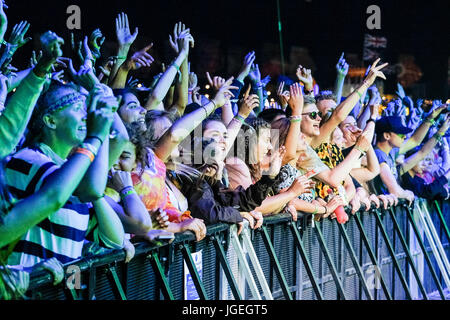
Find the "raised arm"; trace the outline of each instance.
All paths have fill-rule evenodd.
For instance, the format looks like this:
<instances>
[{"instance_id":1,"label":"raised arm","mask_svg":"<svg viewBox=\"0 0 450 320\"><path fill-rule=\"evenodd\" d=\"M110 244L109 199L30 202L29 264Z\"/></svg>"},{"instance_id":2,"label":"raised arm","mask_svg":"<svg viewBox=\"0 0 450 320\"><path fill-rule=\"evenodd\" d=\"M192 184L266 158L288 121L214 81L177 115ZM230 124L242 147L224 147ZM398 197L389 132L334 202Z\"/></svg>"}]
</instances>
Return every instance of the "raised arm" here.
<instances>
[{"instance_id":1,"label":"raised arm","mask_svg":"<svg viewBox=\"0 0 450 320\"><path fill-rule=\"evenodd\" d=\"M229 78L224 84L217 93L215 97L208 103L200 108L184 116L176 121L168 131L160 138L156 144L154 152L163 162L167 161L172 151L206 118L218 108L223 106L226 101L225 95L228 94L232 96L230 89L235 88L229 85L233 82L233 78Z\"/></svg>"},{"instance_id":2,"label":"raised arm","mask_svg":"<svg viewBox=\"0 0 450 320\"><path fill-rule=\"evenodd\" d=\"M399 154L403 154L421 144L426 135L431 127L435 123L435 119L441 114L441 112L447 108L447 104L443 104L430 112L430 113L419 127L409 139L405 141L399 149Z\"/></svg>"},{"instance_id":3,"label":"raised arm","mask_svg":"<svg viewBox=\"0 0 450 320\"><path fill-rule=\"evenodd\" d=\"M34 107L38 99L44 84L46 75L51 72L51 68L56 59L62 55L61 46L65 42L54 33L48 32L41 38L44 50L44 54L35 67L22 82L6 104L5 109L0 117L0 136L2 140L0 144L0 158L8 155L16 146L22 137L32 113Z\"/></svg>"},{"instance_id":4,"label":"raised arm","mask_svg":"<svg viewBox=\"0 0 450 320\"><path fill-rule=\"evenodd\" d=\"M367 151L366 157L367 161L367 167L365 168L356 168L351 170L351 176L355 178L358 182L363 183L367 182L375 178L380 172L380 165L377 158L373 148L371 145Z\"/></svg>"},{"instance_id":5,"label":"raised arm","mask_svg":"<svg viewBox=\"0 0 450 320\"><path fill-rule=\"evenodd\" d=\"M328 140L331 134L334 130L341 122L345 120L357 103L361 96L363 91L367 90L375 81L378 76L383 79L387 79L381 70L381 69L388 65L387 63L377 66L380 59L377 59L372 65L366 78L360 86L341 103L337 107L328 121L323 124L320 128L320 135L312 140L311 146L318 147L322 143Z\"/></svg>"},{"instance_id":6,"label":"raised arm","mask_svg":"<svg viewBox=\"0 0 450 320\"><path fill-rule=\"evenodd\" d=\"M344 58L344 53L342 53L340 58L336 66L337 75L335 85L334 93L336 97L337 103L339 104L341 100L344 81L346 76L347 75L349 66Z\"/></svg>"},{"instance_id":7,"label":"raised arm","mask_svg":"<svg viewBox=\"0 0 450 320\"><path fill-rule=\"evenodd\" d=\"M145 107L148 110L156 109L160 104L163 100L167 93L181 65L187 57L189 52L189 47L194 41L193 37L189 34L189 28L180 33L178 41L180 52L174 61L169 65L164 73L159 80L155 87L152 91L146 104Z\"/></svg>"},{"instance_id":8,"label":"raised arm","mask_svg":"<svg viewBox=\"0 0 450 320\"><path fill-rule=\"evenodd\" d=\"M294 162L293 166L297 160L297 149L300 132L300 122L303 109L304 101L301 89L298 83L294 83L294 84L290 86L290 94L288 104L292 111L292 118L287 136L285 144L286 152L283 160L283 164Z\"/></svg>"}]
</instances>

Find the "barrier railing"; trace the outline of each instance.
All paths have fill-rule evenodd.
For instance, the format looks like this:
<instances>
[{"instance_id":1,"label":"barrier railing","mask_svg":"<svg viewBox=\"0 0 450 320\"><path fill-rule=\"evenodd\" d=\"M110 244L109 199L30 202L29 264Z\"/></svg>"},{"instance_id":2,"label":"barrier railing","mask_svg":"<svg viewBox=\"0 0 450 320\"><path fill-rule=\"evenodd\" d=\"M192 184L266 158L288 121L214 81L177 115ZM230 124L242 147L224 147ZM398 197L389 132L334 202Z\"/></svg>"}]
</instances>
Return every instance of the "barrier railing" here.
<instances>
[{"instance_id":1,"label":"barrier railing","mask_svg":"<svg viewBox=\"0 0 450 320\"><path fill-rule=\"evenodd\" d=\"M147 243L137 243L135 256L128 265L124 263L125 255L120 249L103 254L84 258L66 267L66 279L56 287L52 285L52 276L46 272L33 273L28 294L33 299L57 299L182 300L199 299L228 300L257 299L358 300L445 299L448 294L450 271L448 259L450 253L449 234L450 211L448 202L427 202L419 198L412 209L402 202L398 206L386 210L371 208L368 213L360 209L344 226L331 219L313 223L308 215L300 216L297 222L293 222L290 216L281 214L265 218L262 228L253 231L246 226L239 237L235 226L220 224L208 227L207 237L198 243L191 233L178 234L171 244L156 245Z\"/></svg>"}]
</instances>

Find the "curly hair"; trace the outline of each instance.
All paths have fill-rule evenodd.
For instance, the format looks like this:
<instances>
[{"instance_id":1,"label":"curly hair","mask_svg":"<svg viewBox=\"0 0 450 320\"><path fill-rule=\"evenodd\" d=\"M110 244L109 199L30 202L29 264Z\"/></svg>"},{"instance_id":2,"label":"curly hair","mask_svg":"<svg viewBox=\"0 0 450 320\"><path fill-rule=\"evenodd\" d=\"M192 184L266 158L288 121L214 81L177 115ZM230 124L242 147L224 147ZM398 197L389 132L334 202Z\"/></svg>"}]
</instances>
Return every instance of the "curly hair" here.
<instances>
[{"instance_id":1,"label":"curly hair","mask_svg":"<svg viewBox=\"0 0 450 320\"><path fill-rule=\"evenodd\" d=\"M148 156L149 158L149 150L150 146L148 141L146 140L145 133L141 131L141 127L139 123L134 122L130 124L124 123L127 130L129 137L129 142L135 146L136 150L136 164L140 167L140 171L139 175L142 175L144 171L149 165Z\"/></svg>"}]
</instances>

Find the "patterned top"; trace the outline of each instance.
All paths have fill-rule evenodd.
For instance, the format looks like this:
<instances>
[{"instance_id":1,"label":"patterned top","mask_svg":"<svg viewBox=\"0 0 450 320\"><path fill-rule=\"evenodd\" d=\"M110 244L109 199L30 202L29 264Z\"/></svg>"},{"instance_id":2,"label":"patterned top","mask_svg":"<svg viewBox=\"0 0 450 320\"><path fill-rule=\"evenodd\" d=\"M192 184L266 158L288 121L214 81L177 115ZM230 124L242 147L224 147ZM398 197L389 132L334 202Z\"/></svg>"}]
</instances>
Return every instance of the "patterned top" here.
<instances>
[{"instance_id":1,"label":"patterned top","mask_svg":"<svg viewBox=\"0 0 450 320\"><path fill-rule=\"evenodd\" d=\"M162 161L151 151L149 151L149 165L141 175L137 172L132 172L132 180L136 192L140 197L148 211L152 212L158 209L163 209L168 215L170 222L180 222L191 217L189 211L181 212L171 203L165 180L166 178L166 167L163 161Z\"/></svg>"},{"instance_id":2,"label":"patterned top","mask_svg":"<svg viewBox=\"0 0 450 320\"><path fill-rule=\"evenodd\" d=\"M277 194L282 190L291 186L295 179L303 174L301 171L294 167L289 164L285 164L280 170L279 176L280 178L281 183L275 186L274 185L274 190ZM312 193L307 193L301 194L298 198L305 201L310 202L314 201L314 194L312 189Z\"/></svg>"},{"instance_id":3,"label":"patterned top","mask_svg":"<svg viewBox=\"0 0 450 320\"><path fill-rule=\"evenodd\" d=\"M331 143L322 143L316 150L317 154L324 164L328 166L331 170L332 169L339 165L344 159L344 157L342 153L342 149L335 144ZM316 181L316 192L319 197L325 199L329 195L328 190L332 190L335 195L338 195L339 193L338 189L330 186L320 181Z\"/></svg>"}]
</instances>

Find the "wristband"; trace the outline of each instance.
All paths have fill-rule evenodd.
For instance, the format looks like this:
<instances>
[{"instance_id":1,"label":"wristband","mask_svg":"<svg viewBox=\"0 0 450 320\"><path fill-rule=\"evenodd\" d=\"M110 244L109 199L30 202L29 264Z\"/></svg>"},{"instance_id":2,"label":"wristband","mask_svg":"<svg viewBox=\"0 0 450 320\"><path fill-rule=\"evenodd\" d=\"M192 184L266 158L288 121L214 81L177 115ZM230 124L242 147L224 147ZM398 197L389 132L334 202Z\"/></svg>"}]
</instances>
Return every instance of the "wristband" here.
<instances>
[{"instance_id":1,"label":"wristband","mask_svg":"<svg viewBox=\"0 0 450 320\"><path fill-rule=\"evenodd\" d=\"M203 106L200 107L204 110L205 114L205 120L208 116L208 113L205 107Z\"/></svg>"},{"instance_id":2,"label":"wristband","mask_svg":"<svg viewBox=\"0 0 450 320\"><path fill-rule=\"evenodd\" d=\"M362 95L357 89L356 92L358 95L360 100L362 97Z\"/></svg>"},{"instance_id":3,"label":"wristband","mask_svg":"<svg viewBox=\"0 0 450 320\"><path fill-rule=\"evenodd\" d=\"M103 144L103 140L97 136L87 136L86 139L96 139L101 142L99 143L102 144Z\"/></svg>"},{"instance_id":4,"label":"wristband","mask_svg":"<svg viewBox=\"0 0 450 320\"><path fill-rule=\"evenodd\" d=\"M244 124L245 120L246 119L239 114L238 113L235 117L235 119L239 121L240 122L242 123L240 124Z\"/></svg>"},{"instance_id":5,"label":"wristband","mask_svg":"<svg viewBox=\"0 0 450 320\"><path fill-rule=\"evenodd\" d=\"M75 153L82 154L88 156L92 164L92 161L93 163L95 157L93 153L90 150L81 148L77 148L75 151Z\"/></svg>"},{"instance_id":6,"label":"wristband","mask_svg":"<svg viewBox=\"0 0 450 320\"><path fill-rule=\"evenodd\" d=\"M83 143L79 146L83 149L86 149L93 153L94 157L96 156L98 152L98 148L97 148L91 144L87 143Z\"/></svg>"},{"instance_id":7,"label":"wristband","mask_svg":"<svg viewBox=\"0 0 450 320\"><path fill-rule=\"evenodd\" d=\"M372 121L375 123L376 123L376 120L372 118L371 118L367 120L366 123L367 124Z\"/></svg>"},{"instance_id":8,"label":"wristband","mask_svg":"<svg viewBox=\"0 0 450 320\"><path fill-rule=\"evenodd\" d=\"M217 108L217 106L213 100L210 100L210 103L211 101L214 105L214 110L218 109Z\"/></svg>"},{"instance_id":9,"label":"wristband","mask_svg":"<svg viewBox=\"0 0 450 320\"><path fill-rule=\"evenodd\" d=\"M176 68L177 72L180 72L180 67L174 62L170 65Z\"/></svg>"},{"instance_id":10,"label":"wristband","mask_svg":"<svg viewBox=\"0 0 450 320\"><path fill-rule=\"evenodd\" d=\"M425 121L425 122L429 122L432 126L435 124L435 120L434 119L430 119L428 117Z\"/></svg>"},{"instance_id":11,"label":"wristband","mask_svg":"<svg viewBox=\"0 0 450 320\"><path fill-rule=\"evenodd\" d=\"M325 215L328 214L328 210L326 206L323 206L325 210Z\"/></svg>"},{"instance_id":12,"label":"wristband","mask_svg":"<svg viewBox=\"0 0 450 320\"><path fill-rule=\"evenodd\" d=\"M290 122L293 123L300 122L302 121L302 117L301 115L299 116L291 116L290 118Z\"/></svg>"},{"instance_id":13,"label":"wristband","mask_svg":"<svg viewBox=\"0 0 450 320\"><path fill-rule=\"evenodd\" d=\"M355 145L355 148L362 153L363 157L366 153L366 152L362 150L359 146Z\"/></svg>"},{"instance_id":14,"label":"wristband","mask_svg":"<svg viewBox=\"0 0 450 320\"><path fill-rule=\"evenodd\" d=\"M126 198L128 196L132 194L136 194L136 192L133 186L128 186L124 188L120 191L120 196L122 200Z\"/></svg>"}]
</instances>

